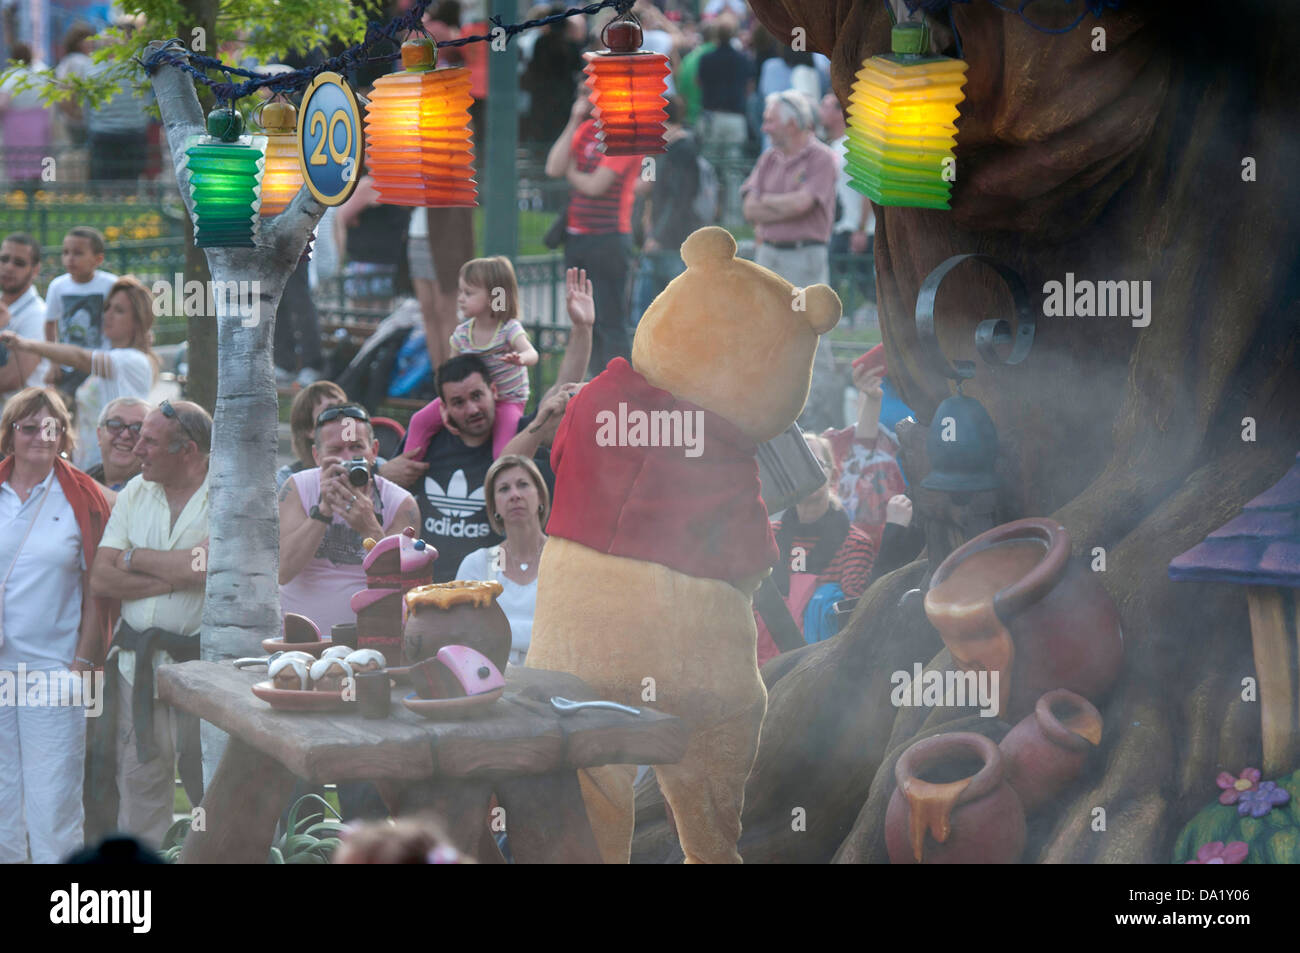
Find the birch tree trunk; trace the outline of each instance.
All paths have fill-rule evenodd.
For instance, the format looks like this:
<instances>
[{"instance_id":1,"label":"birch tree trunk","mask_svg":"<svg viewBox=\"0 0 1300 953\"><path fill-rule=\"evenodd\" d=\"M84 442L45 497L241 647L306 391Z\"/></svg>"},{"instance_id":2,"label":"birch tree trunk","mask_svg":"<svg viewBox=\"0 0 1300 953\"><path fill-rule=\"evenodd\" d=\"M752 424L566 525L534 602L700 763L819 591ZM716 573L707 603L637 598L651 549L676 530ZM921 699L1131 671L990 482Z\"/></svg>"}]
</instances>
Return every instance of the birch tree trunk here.
<instances>
[{"instance_id":1,"label":"birch tree trunk","mask_svg":"<svg viewBox=\"0 0 1300 953\"><path fill-rule=\"evenodd\" d=\"M205 248L213 282L255 282L256 298L227 313L217 309L217 354L190 353L191 366L210 360L217 362L217 390L209 474L210 484L209 548L200 658L216 661L259 653L261 640L276 635L281 623L278 576L279 524L274 479L278 441L278 404L272 360L274 321L281 293L324 209L304 188L288 208L276 218L262 223L255 248ZM183 166L187 139L206 130L193 82L185 72L168 65L155 71L153 83L183 200L192 218L193 207ZM204 778L208 783L224 748L225 734L205 723L203 727Z\"/></svg>"}]
</instances>

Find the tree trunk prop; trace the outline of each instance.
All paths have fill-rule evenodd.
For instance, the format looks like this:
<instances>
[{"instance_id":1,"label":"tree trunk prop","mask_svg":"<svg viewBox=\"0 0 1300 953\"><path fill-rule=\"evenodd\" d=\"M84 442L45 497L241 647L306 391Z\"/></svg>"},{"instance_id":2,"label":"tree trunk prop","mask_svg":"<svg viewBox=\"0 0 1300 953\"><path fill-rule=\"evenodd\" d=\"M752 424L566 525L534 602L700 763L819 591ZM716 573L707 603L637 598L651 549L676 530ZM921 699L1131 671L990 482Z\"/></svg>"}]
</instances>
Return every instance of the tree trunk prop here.
<instances>
[{"instance_id":1,"label":"tree trunk prop","mask_svg":"<svg viewBox=\"0 0 1300 953\"><path fill-rule=\"evenodd\" d=\"M875 252L880 319L892 380L923 422L949 392L918 347L913 310L923 277L951 254L989 254L1021 273L1035 300L1046 282L1066 279L1151 281L1149 325L1136 328L1128 317L1039 317L1033 352L1021 366L979 369L964 391L984 403L1009 447L1025 515L1051 515L1068 528L1080 557L1106 556L1101 580L1123 614L1126 658L1120 680L1100 705L1106 723L1101 748L1085 775L1030 822L1025 861L1169 862L1177 830L1216 793L1215 773L1260 762L1259 704L1242 700L1242 678L1255 675L1245 595L1238 587L1171 583L1167 563L1230 518L1285 471L1300 443L1300 274L1295 265L1300 144L1293 122L1297 21L1283 11L1252 3L1229 13L1192 4L1135 4L1062 35L1045 35L989 3L952 7L970 68L959 128L953 210L878 209ZM884 861L883 819L898 753L935 730L1004 731L1008 726L960 712L896 709L887 701L888 672L928 658L946 664L924 617L891 614L910 567L876 582L850 630L810 651L772 686L759 754L747 790L742 852L747 859ZM882 5L791 0L752 0L756 15L781 38L803 27L810 47L830 55L835 91L843 104L863 59L888 50L890 23ZM943 284L937 305L939 339L950 359L976 359L972 334L978 321L1011 311L993 275L964 264ZM807 807L807 832L791 831L791 811ZM1106 51L1093 50L1092 25L1104 26Z\"/></svg>"},{"instance_id":2,"label":"tree trunk prop","mask_svg":"<svg viewBox=\"0 0 1300 953\"><path fill-rule=\"evenodd\" d=\"M281 625L278 574L279 530L274 476L278 443L279 412L272 360L274 322L280 295L324 209L304 188L284 212L260 225L256 248L205 248L213 282L258 282L255 310L244 311L242 294L239 308L217 316L217 353L189 353L190 364L217 363L217 390L210 464L210 542L200 658L216 661L259 653L261 639L274 637ZM182 172L188 136L204 133L204 120L191 78L181 70L166 64L154 73L153 84L174 163L181 194L192 219L193 213L187 175ZM204 777L210 779L220 758L223 735L204 724Z\"/></svg>"}]
</instances>

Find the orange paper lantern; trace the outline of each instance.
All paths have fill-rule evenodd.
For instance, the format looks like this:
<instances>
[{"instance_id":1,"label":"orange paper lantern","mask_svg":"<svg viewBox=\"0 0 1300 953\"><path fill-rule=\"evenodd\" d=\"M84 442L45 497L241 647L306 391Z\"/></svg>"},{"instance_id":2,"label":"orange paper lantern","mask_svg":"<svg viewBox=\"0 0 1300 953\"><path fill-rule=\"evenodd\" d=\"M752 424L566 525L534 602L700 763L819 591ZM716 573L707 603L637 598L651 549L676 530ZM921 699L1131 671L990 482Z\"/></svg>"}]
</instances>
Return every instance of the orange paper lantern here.
<instances>
[{"instance_id":1,"label":"orange paper lantern","mask_svg":"<svg viewBox=\"0 0 1300 953\"><path fill-rule=\"evenodd\" d=\"M641 28L635 17L629 14L608 23L602 32L602 40L609 49L598 53L586 54L586 74L597 132L605 154L613 156L642 155L666 152L664 136L667 116L664 94L669 67L668 57L639 49L642 38Z\"/></svg>"},{"instance_id":2,"label":"orange paper lantern","mask_svg":"<svg viewBox=\"0 0 1300 953\"><path fill-rule=\"evenodd\" d=\"M476 207L477 199L469 108L473 102L470 72L463 67L436 69L436 45L428 38L406 42L402 48L403 71L376 79L365 119L367 165L382 204L433 207Z\"/></svg>"}]
</instances>

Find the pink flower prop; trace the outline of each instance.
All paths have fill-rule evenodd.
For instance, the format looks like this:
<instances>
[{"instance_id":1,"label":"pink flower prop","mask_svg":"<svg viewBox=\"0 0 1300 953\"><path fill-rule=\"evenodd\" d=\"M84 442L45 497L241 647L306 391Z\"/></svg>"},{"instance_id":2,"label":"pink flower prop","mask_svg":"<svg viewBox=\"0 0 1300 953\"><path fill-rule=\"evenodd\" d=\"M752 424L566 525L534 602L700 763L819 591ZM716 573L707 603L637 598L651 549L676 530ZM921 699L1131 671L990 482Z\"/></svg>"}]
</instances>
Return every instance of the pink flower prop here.
<instances>
[{"instance_id":1,"label":"pink flower prop","mask_svg":"<svg viewBox=\"0 0 1300 953\"><path fill-rule=\"evenodd\" d=\"M1217 786L1223 789L1219 797L1219 802L1224 805L1232 805L1236 803L1243 792L1253 790L1257 787L1261 777L1260 769L1248 767L1242 771L1240 777L1235 777L1227 772L1221 772L1216 779Z\"/></svg>"},{"instance_id":2,"label":"pink flower prop","mask_svg":"<svg viewBox=\"0 0 1300 953\"><path fill-rule=\"evenodd\" d=\"M1240 864L1246 859L1249 849L1247 843L1240 841L1225 843L1217 841L1205 844L1198 849L1196 858L1185 863L1190 864Z\"/></svg>"}]
</instances>

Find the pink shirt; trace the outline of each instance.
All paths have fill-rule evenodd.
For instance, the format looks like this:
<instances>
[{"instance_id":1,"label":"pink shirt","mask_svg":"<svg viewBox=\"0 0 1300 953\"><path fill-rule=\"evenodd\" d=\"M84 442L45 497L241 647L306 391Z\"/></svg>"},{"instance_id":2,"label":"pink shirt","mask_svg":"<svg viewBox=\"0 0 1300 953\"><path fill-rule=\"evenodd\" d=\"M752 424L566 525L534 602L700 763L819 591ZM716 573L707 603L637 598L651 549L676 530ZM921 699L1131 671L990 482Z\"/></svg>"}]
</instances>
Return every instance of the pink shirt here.
<instances>
[{"instance_id":1,"label":"pink shirt","mask_svg":"<svg viewBox=\"0 0 1300 953\"><path fill-rule=\"evenodd\" d=\"M350 605L351 595L367 587L362 566L365 553L360 536L336 514L315 555L295 578L281 586L281 608L283 613L293 612L306 616L316 623L324 637L328 639L332 625L357 621ZM383 528L388 530L403 502L411 497L404 489L376 475L374 479L380 495L380 504L376 514ZM313 468L291 475L289 480L294 483L305 513L320 500L320 468Z\"/></svg>"},{"instance_id":2,"label":"pink shirt","mask_svg":"<svg viewBox=\"0 0 1300 953\"><path fill-rule=\"evenodd\" d=\"M837 161L833 150L815 138L810 138L808 145L796 155L788 156L778 148L770 148L761 155L752 172L741 186L742 193L752 190L756 196L791 193L802 190L810 192L816 200L807 212L796 218L756 226L756 236L766 242L811 241L830 241L836 201Z\"/></svg>"}]
</instances>

